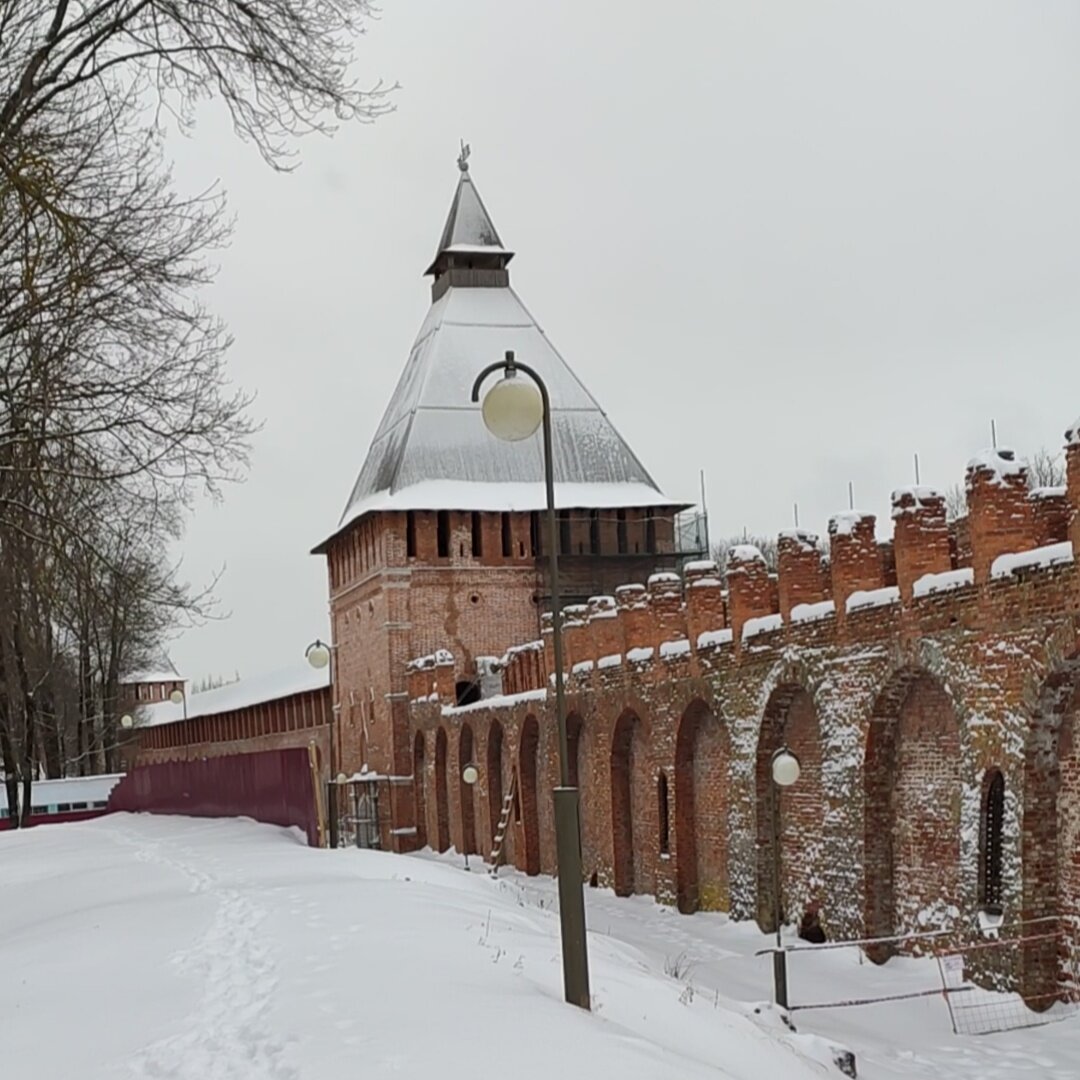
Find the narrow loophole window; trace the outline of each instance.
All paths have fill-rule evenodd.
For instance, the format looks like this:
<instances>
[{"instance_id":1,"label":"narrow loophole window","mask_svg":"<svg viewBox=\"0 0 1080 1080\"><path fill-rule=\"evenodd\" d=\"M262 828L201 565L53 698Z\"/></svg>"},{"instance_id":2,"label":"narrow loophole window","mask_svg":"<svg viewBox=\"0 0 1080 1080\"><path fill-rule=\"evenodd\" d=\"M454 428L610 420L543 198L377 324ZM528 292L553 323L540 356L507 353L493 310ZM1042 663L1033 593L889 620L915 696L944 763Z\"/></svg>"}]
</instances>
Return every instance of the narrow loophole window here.
<instances>
[{"instance_id":1,"label":"narrow loophole window","mask_svg":"<svg viewBox=\"0 0 1080 1080\"><path fill-rule=\"evenodd\" d=\"M439 511L437 515L437 549L438 557L445 558L449 556L450 550L450 515L448 511Z\"/></svg>"},{"instance_id":2,"label":"narrow loophole window","mask_svg":"<svg viewBox=\"0 0 1080 1080\"><path fill-rule=\"evenodd\" d=\"M473 512L471 516L472 542L472 556L479 559L483 553L482 524L482 518L480 512Z\"/></svg>"},{"instance_id":3,"label":"narrow loophole window","mask_svg":"<svg viewBox=\"0 0 1080 1080\"><path fill-rule=\"evenodd\" d=\"M416 557L416 520L414 511L408 511L406 515L406 549L407 557Z\"/></svg>"},{"instance_id":4,"label":"narrow loophole window","mask_svg":"<svg viewBox=\"0 0 1080 1080\"><path fill-rule=\"evenodd\" d=\"M572 554L571 537L571 524L570 511L559 511L559 541L560 553L565 554Z\"/></svg>"},{"instance_id":5,"label":"narrow loophole window","mask_svg":"<svg viewBox=\"0 0 1080 1080\"><path fill-rule=\"evenodd\" d=\"M504 558L511 558L513 551L512 542L511 518L509 513L505 512L501 514L501 534L502 554Z\"/></svg>"},{"instance_id":6,"label":"narrow loophole window","mask_svg":"<svg viewBox=\"0 0 1080 1080\"><path fill-rule=\"evenodd\" d=\"M657 787L658 801L659 849L661 854L668 854L670 849L669 818L669 802L668 781L665 773L660 772Z\"/></svg>"},{"instance_id":7,"label":"narrow loophole window","mask_svg":"<svg viewBox=\"0 0 1080 1080\"><path fill-rule=\"evenodd\" d=\"M1000 905L1002 898L1002 883L1004 804L1005 789L1004 778L1000 770L989 770L984 781L984 799L981 825L980 882L981 901L985 905Z\"/></svg>"},{"instance_id":8,"label":"narrow loophole window","mask_svg":"<svg viewBox=\"0 0 1080 1080\"><path fill-rule=\"evenodd\" d=\"M542 551L541 536L540 514L535 511L530 514L530 546L532 558L539 557Z\"/></svg>"}]
</instances>

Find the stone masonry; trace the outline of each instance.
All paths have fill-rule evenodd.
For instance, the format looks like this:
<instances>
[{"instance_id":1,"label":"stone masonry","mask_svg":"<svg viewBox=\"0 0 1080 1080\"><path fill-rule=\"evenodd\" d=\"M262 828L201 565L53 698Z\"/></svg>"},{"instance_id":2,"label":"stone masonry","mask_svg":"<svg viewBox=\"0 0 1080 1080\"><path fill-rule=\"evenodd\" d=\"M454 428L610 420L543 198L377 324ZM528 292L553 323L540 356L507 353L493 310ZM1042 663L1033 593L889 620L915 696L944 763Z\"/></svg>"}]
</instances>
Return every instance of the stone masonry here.
<instances>
[{"instance_id":1,"label":"stone masonry","mask_svg":"<svg viewBox=\"0 0 1080 1080\"><path fill-rule=\"evenodd\" d=\"M971 930L981 907L1000 902L1008 924L1048 917L1063 933L1053 948L1028 948L1015 969L1032 1001L1049 1003L1072 968L1080 917L1080 573L1080 430L1068 432L1068 489L1029 491L1026 465L1007 450L986 451L970 461L967 473L968 518L947 524L942 495L922 486L893 492L893 542L879 544L872 516L846 512L829 522L829 556L809 532L783 533L775 576L752 546L734 549L725 587L708 561L687 564L682 575L661 573L564 611L571 771L582 793L582 846L586 879L622 894L647 893L684 911L712 908L773 925L771 752L786 744L802 761L801 780L780 796L783 913L787 923L818 922L830 939L849 939L937 929ZM414 843L489 853L505 792L516 786L507 858L528 873L556 871L551 790L558 778L558 743L551 682L550 616L534 641L506 644L493 669L503 680L486 698L458 707L453 693L464 657L446 640L407 665L408 707L400 738L408 745L414 790ZM1003 814L989 814L989 791L1004 782ZM469 761L481 772L473 789L457 779Z\"/></svg>"}]
</instances>

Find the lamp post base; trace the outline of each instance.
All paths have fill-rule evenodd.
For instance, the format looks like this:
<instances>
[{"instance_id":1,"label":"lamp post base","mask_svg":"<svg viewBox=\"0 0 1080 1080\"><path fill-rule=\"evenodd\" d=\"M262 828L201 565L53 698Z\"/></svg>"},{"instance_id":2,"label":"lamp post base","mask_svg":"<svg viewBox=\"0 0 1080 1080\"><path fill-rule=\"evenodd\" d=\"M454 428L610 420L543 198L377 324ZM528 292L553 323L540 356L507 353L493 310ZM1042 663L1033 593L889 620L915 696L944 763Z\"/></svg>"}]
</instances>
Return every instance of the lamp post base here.
<instances>
[{"instance_id":1,"label":"lamp post base","mask_svg":"<svg viewBox=\"0 0 1080 1080\"><path fill-rule=\"evenodd\" d=\"M580 840L579 793L577 788L557 787L553 791L558 880L565 1000L586 1010L591 1008L587 958L586 932Z\"/></svg>"},{"instance_id":2,"label":"lamp post base","mask_svg":"<svg viewBox=\"0 0 1080 1080\"><path fill-rule=\"evenodd\" d=\"M337 849L339 842L338 793L336 782L332 778L327 785L328 844L331 849Z\"/></svg>"},{"instance_id":3,"label":"lamp post base","mask_svg":"<svg viewBox=\"0 0 1080 1080\"><path fill-rule=\"evenodd\" d=\"M786 953L778 949L773 955L774 992L777 1006L784 1009L788 1009L788 996L786 962Z\"/></svg>"}]
</instances>

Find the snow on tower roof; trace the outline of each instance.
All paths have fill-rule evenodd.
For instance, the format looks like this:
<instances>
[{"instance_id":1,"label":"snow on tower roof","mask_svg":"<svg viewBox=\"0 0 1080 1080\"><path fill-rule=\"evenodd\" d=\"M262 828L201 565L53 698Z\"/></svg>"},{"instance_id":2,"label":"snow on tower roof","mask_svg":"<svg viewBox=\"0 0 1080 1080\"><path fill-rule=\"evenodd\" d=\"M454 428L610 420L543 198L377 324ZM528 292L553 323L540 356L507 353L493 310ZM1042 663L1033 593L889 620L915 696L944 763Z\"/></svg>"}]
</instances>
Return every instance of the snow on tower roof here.
<instances>
[{"instance_id":1,"label":"snow on tower roof","mask_svg":"<svg viewBox=\"0 0 1080 1080\"><path fill-rule=\"evenodd\" d=\"M531 510L545 507L543 452L540 434L516 443L498 441L484 426L479 405L469 400L477 372L510 349L543 377L551 397L557 504L563 507L602 508L684 505L664 495L509 284L491 287L452 285L432 303L373 441L335 532L368 512L393 509ZM463 192L468 186L486 223L491 224L464 170L439 253L445 253L448 241L464 242L462 209L468 202ZM469 225L501 248L493 228Z\"/></svg>"}]
</instances>

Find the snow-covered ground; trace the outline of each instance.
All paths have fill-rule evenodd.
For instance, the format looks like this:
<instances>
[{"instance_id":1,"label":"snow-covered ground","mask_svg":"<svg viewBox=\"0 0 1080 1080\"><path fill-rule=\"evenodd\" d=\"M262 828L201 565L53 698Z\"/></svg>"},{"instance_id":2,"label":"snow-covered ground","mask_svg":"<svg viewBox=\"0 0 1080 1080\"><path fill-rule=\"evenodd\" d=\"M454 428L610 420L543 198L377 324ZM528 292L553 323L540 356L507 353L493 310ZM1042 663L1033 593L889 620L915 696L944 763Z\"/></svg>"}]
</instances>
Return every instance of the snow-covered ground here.
<instances>
[{"instance_id":1,"label":"snow-covered ground","mask_svg":"<svg viewBox=\"0 0 1080 1080\"><path fill-rule=\"evenodd\" d=\"M855 1051L860 1080L1078 1080L1080 1076L1080 1015L1035 1027L977 1036L954 1036L943 997L939 995L863 1006L795 1012L793 1019L799 1032L812 1033ZM595 941L610 938L633 944L653 970L662 970L676 957L689 972L683 979L695 987L695 999L712 1000L716 992L741 1001L768 1001L772 992L771 956L754 956L773 942L751 922L733 922L722 914L706 913L685 916L646 897L616 898L609 890L586 890L588 922ZM831 1002L941 989L939 969L933 959L894 958L881 967L870 963L857 948L790 953L788 959L789 1000L793 1004ZM556 903L556 882L501 869L499 887L530 907ZM1020 1009L1007 1008L1008 1016L1024 1016Z\"/></svg>"},{"instance_id":2,"label":"snow-covered ground","mask_svg":"<svg viewBox=\"0 0 1080 1080\"><path fill-rule=\"evenodd\" d=\"M336 1077L511 1075L518 1079L620 1076L620 1080L721 1077L781 1080L840 1075L831 1064L830 1044L845 1043L857 1050L861 1077L1080 1077L1080 1021L1073 1019L1038 1029L981 1038L955 1038L940 999L798 1016L799 1035L786 1031L773 1010L754 1006L769 997L769 959L752 955L766 940L751 927L714 915L680 916L645 899L620 900L600 890L587 890L594 1011L589 1015L562 1004L554 884L505 870L496 882L481 872L463 873L460 858L310 850L289 831L242 821L114 815L101 820L0 835L0 1056L4 1073L30 1080L311 1080ZM926 984L932 973L920 960L878 969L842 952L791 958L793 999ZM679 980L664 973L679 956L692 969Z\"/></svg>"}]
</instances>

